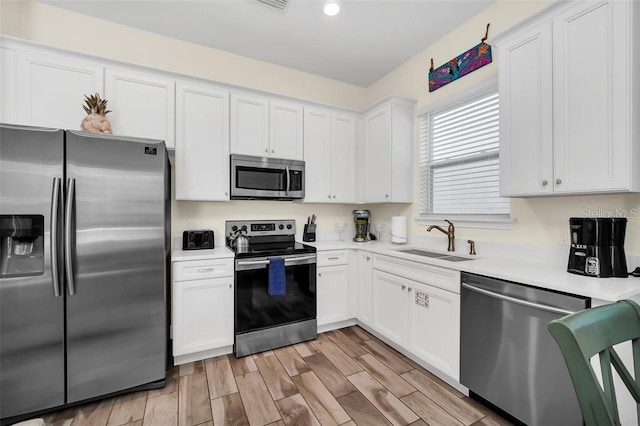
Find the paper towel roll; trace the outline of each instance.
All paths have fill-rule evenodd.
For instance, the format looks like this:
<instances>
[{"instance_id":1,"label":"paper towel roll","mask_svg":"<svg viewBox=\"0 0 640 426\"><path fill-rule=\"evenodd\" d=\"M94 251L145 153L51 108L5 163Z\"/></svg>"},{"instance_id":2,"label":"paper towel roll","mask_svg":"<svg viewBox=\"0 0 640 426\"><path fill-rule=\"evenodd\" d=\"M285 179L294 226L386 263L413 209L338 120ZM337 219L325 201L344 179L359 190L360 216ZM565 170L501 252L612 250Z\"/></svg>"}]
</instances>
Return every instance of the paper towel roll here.
<instances>
[{"instance_id":1,"label":"paper towel roll","mask_svg":"<svg viewBox=\"0 0 640 426\"><path fill-rule=\"evenodd\" d=\"M404 216L392 216L391 237L391 242L395 244L403 244L407 243L407 218Z\"/></svg>"}]
</instances>

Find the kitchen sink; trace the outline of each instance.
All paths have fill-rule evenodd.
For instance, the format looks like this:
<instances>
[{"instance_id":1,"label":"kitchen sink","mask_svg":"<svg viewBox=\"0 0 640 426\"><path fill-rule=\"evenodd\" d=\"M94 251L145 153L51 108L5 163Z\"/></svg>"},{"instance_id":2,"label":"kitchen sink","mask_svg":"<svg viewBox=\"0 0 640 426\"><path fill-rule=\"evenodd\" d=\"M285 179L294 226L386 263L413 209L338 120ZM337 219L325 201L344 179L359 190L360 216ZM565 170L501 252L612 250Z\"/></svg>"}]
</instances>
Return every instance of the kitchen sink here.
<instances>
[{"instance_id":1,"label":"kitchen sink","mask_svg":"<svg viewBox=\"0 0 640 426\"><path fill-rule=\"evenodd\" d=\"M471 260L475 259L459 256L445 254L447 253L434 252L426 250L409 248L405 249L400 249L396 251L409 254L417 255L425 257L436 258L442 260L455 262Z\"/></svg>"},{"instance_id":2,"label":"kitchen sink","mask_svg":"<svg viewBox=\"0 0 640 426\"><path fill-rule=\"evenodd\" d=\"M465 261L476 260L472 258L470 258L459 256L452 255L450 256L446 256L440 257L437 259L455 262Z\"/></svg>"},{"instance_id":3,"label":"kitchen sink","mask_svg":"<svg viewBox=\"0 0 640 426\"><path fill-rule=\"evenodd\" d=\"M426 257L432 257L437 258L445 256L447 256L446 254L417 249L401 249L397 250L397 251L410 254L418 255Z\"/></svg>"}]
</instances>

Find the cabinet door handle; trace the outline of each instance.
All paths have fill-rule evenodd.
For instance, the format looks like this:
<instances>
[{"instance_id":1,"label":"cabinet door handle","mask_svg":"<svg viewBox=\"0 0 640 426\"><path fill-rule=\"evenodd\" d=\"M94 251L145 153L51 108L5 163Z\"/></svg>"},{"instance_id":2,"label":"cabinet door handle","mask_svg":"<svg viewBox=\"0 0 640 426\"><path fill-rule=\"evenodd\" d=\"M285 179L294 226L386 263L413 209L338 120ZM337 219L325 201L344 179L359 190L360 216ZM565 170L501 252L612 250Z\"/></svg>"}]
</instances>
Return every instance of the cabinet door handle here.
<instances>
[{"instance_id":1,"label":"cabinet door handle","mask_svg":"<svg viewBox=\"0 0 640 426\"><path fill-rule=\"evenodd\" d=\"M389 195L387 194L385 194L385 198L389 198Z\"/></svg>"},{"instance_id":2,"label":"cabinet door handle","mask_svg":"<svg viewBox=\"0 0 640 426\"><path fill-rule=\"evenodd\" d=\"M402 290L405 290L406 288L406 286L404 285L402 285Z\"/></svg>"},{"instance_id":3,"label":"cabinet door handle","mask_svg":"<svg viewBox=\"0 0 640 426\"><path fill-rule=\"evenodd\" d=\"M264 152L267 153L268 153L268 148L265 148Z\"/></svg>"},{"instance_id":4,"label":"cabinet door handle","mask_svg":"<svg viewBox=\"0 0 640 426\"><path fill-rule=\"evenodd\" d=\"M412 288L410 287L408 287L408 292L411 292L412 290Z\"/></svg>"},{"instance_id":5,"label":"cabinet door handle","mask_svg":"<svg viewBox=\"0 0 640 426\"><path fill-rule=\"evenodd\" d=\"M331 195L328 195L328 198L331 199Z\"/></svg>"},{"instance_id":6,"label":"cabinet door handle","mask_svg":"<svg viewBox=\"0 0 640 426\"><path fill-rule=\"evenodd\" d=\"M335 197L337 196L333 195L333 199L337 198Z\"/></svg>"},{"instance_id":7,"label":"cabinet door handle","mask_svg":"<svg viewBox=\"0 0 640 426\"><path fill-rule=\"evenodd\" d=\"M547 180L543 180L542 183L543 186L545 186L549 183L548 182Z\"/></svg>"},{"instance_id":8,"label":"cabinet door handle","mask_svg":"<svg viewBox=\"0 0 640 426\"><path fill-rule=\"evenodd\" d=\"M366 258L367 262L368 261L371 259L368 255Z\"/></svg>"},{"instance_id":9,"label":"cabinet door handle","mask_svg":"<svg viewBox=\"0 0 640 426\"><path fill-rule=\"evenodd\" d=\"M556 178L556 184L558 185L562 183L562 180L558 178L557 180Z\"/></svg>"},{"instance_id":10,"label":"cabinet door handle","mask_svg":"<svg viewBox=\"0 0 640 426\"><path fill-rule=\"evenodd\" d=\"M318 276L321 277L321 273L318 273Z\"/></svg>"},{"instance_id":11,"label":"cabinet door handle","mask_svg":"<svg viewBox=\"0 0 640 426\"><path fill-rule=\"evenodd\" d=\"M228 288L232 288L232 284L227 285L230 287Z\"/></svg>"},{"instance_id":12,"label":"cabinet door handle","mask_svg":"<svg viewBox=\"0 0 640 426\"><path fill-rule=\"evenodd\" d=\"M275 149L273 149L272 148L271 153L275 153Z\"/></svg>"},{"instance_id":13,"label":"cabinet door handle","mask_svg":"<svg viewBox=\"0 0 640 426\"><path fill-rule=\"evenodd\" d=\"M337 256L333 257L328 257L328 260L339 260L339 257Z\"/></svg>"},{"instance_id":14,"label":"cabinet door handle","mask_svg":"<svg viewBox=\"0 0 640 426\"><path fill-rule=\"evenodd\" d=\"M202 269L198 269L198 273L214 272L214 268L200 268Z\"/></svg>"}]
</instances>

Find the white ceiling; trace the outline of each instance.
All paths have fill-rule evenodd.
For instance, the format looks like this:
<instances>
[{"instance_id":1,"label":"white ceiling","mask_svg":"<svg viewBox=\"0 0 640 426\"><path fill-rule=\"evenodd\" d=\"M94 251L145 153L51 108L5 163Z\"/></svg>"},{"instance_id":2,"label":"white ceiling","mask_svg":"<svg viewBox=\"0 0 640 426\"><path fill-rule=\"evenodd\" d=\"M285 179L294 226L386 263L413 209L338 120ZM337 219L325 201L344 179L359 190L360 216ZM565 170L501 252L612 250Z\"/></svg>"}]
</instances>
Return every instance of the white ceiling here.
<instances>
[{"instance_id":1,"label":"white ceiling","mask_svg":"<svg viewBox=\"0 0 640 426\"><path fill-rule=\"evenodd\" d=\"M133 27L311 73L352 84L367 87L497 0L341 0L341 13L329 18L322 11L324 0L290 0L284 11L263 4L255 0L39 0L45 3ZM480 40L483 28L478 28L478 32L470 38Z\"/></svg>"}]
</instances>

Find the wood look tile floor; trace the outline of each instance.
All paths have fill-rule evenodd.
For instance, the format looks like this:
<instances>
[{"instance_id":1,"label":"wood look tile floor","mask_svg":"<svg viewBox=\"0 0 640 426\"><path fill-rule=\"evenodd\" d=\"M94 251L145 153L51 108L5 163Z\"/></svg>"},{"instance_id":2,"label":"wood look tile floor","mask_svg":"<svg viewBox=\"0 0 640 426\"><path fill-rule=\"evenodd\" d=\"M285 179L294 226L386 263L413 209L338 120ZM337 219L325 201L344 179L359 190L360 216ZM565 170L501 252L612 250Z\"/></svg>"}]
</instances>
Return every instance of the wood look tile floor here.
<instances>
[{"instance_id":1,"label":"wood look tile floor","mask_svg":"<svg viewBox=\"0 0 640 426\"><path fill-rule=\"evenodd\" d=\"M481 426L510 425L507 421L459 392L361 328L355 326L320 334L316 340L237 359L231 354L171 368L167 386L161 389L120 396L49 414L43 417L47 425L134 426L159 425L247 426L378 425L466 425Z\"/></svg>"}]
</instances>

